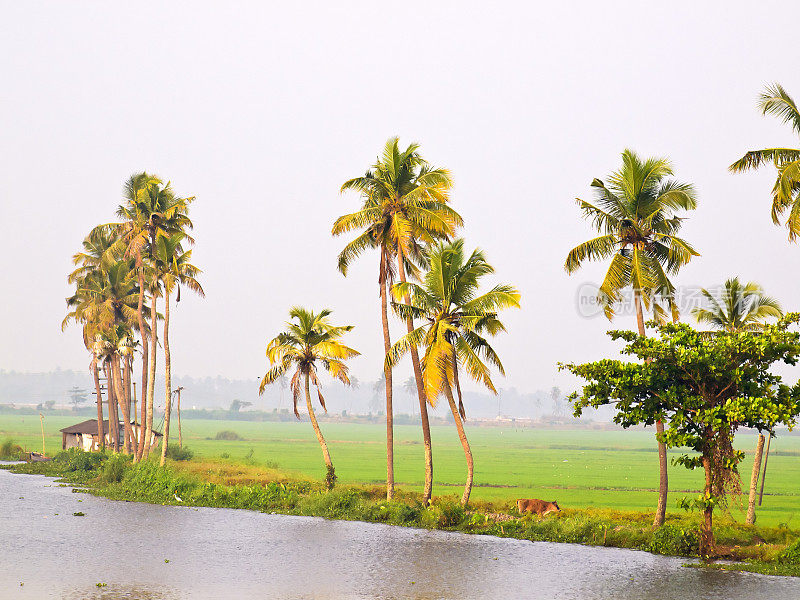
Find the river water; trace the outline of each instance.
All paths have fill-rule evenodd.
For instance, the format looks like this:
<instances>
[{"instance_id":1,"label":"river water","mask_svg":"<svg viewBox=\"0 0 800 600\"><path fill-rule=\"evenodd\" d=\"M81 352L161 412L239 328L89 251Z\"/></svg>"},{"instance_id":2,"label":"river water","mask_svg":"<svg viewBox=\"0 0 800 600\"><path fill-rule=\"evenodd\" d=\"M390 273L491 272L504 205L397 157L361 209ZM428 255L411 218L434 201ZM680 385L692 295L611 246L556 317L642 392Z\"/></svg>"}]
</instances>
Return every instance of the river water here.
<instances>
[{"instance_id":1,"label":"river water","mask_svg":"<svg viewBox=\"0 0 800 600\"><path fill-rule=\"evenodd\" d=\"M800 598L800 580L683 568L684 559L656 556L641 552L563 544L541 543L314 518L272 515L240 510L162 506L112 501L75 492L42 476L14 475L0 469L0 597L4 599L138 600L253 599L500 599L751 600Z\"/></svg>"}]
</instances>

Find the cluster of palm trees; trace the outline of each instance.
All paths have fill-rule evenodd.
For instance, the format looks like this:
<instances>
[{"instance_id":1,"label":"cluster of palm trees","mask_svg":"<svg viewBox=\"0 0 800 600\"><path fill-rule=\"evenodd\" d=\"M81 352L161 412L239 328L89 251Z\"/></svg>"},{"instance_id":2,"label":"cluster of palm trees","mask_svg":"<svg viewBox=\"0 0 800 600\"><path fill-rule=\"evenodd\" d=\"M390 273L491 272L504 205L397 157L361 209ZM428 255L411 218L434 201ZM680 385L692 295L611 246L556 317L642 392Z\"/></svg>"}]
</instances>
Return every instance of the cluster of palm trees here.
<instances>
[{"instance_id":1,"label":"cluster of palm trees","mask_svg":"<svg viewBox=\"0 0 800 600\"><path fill-rule=\"evenodd\" d=\"M344 276L353 261L370 249L378 255L378 294L380 301L383 338L387 439L387 500L393 499L395 489L393 442L393 369L404 354L411 354L414 387L419 401L425 457L424 502L430 503L433 484L433 460L428 408L444 396L448 401L465 454L468 475L461 503L467 505L472 487L473 459L464 428L465 411L459 377L460 371L495 392L491 376L491 366L503 373L502 363L486 338L506 330L496 314L505 307L519 307L520 293L509 285L498 285L481 293L481 279L494 271L481 251L466 252L462 239L454 239L458 228L464 224L460 215L449 205L452 180L447 169L434 168L422 157L415 143L401 151L397 138L389 139L374 165L363 176L345 181L340 191L353 190L361 195L361 209L337 218L331 232L336 236L351 232L358 232L339 254L338 267ZM333 486L335 474L331 458L313 411L308 382L316 385L321 406L325 407L316 372L318 362L335 378L349 384L348 370L343 361L358 353L338 341L350 328L330 325L328 309L318 313L293 307L287 329L270 342L266 351L271 366L261 382L260 392L294 366L291 384L297 414L301 380L305 382L306 405L328 468L328 486ZM389 306L404 323L408 332L392 345L389 326Z\"/></svg>"},{"instance_id":2,"label":"cluster of palm trees","mask_svg":"<svg viewBox=\"0 0 800 600\"><path fill-rule=\"evenodd\" d=\"M642 159L629 149L622 153L622 167L607 178L608 184L596 178L591 184L595 192L595 202L577 200L584 216L599 234L569 251L565 263L566 272L573 273L586 261L611 259L608 270L598 292L598 299L609 319L613 319L626 289L632 289L639 334L646 335L644 313L651 310L657 322L680 319L672 277L693 258L699 255L692 245L678 236L686 212L697 208L696 193L692 185L675 181L669 160L661 158ZM737 277L727 280L721 293L701 290L710 308L696 308L691 312L698 322L729 331L754 331L762 327L765 319L782 316L781 308L777 301L765 295L760 286L752 282L742 284ZM791 242L800 234L800 149L771 148L749 152L729 168L735 173L773 163L778 173L772 192L772 218L776 225L788 211L785 223ZM800 135L800 110L785 90L778 84L766 87L758 100L761 113L778 116ZM666 448L658 436L660 483L654 527L664 523L668 486ZM759 435L751 481L747 523L754 523L755 490L758 481L765 436ZM656 423L658 434L664 434L663 422Z\"/></svg>"},{"instance_id":3,"label":"cluster of palm trees","mask_svg":"<svg viewBox=\"0 0 800 600\"><path fill-rule=\"evenodd\" d=\"M67 278L75 287L75 293L67 299L68 313L62 323L62 328L74 321L82 326L84 344L90 353L90 371L93 375L97 402L98 440L101 447L105 446L103 403L100 369L104 371L109 419L109 442L113 450L133 455L134 462L149 457L154 439L153 420L159 320L162 324L161 342L165 361L165 415L161 460L164 465L168 443L172 393L169 336L171 296L179 303L181 287L185 287L203 296L203 290L197 279L200 270L191 263L193 239L189 234L193 226L188 214L192 199L177 196L170 185L156 176L143 172L132 175L124 187L124 199L115 212L119 221L95 226L83 241L83 251L74 255L75 270ZM137 349L141 354L141 425L136 426L136 402L133 370ZM123 443L119 442L119 410L123 416ZM158 312L158 299L164 297L164 315Z\"/></svg>"}]
</instances>

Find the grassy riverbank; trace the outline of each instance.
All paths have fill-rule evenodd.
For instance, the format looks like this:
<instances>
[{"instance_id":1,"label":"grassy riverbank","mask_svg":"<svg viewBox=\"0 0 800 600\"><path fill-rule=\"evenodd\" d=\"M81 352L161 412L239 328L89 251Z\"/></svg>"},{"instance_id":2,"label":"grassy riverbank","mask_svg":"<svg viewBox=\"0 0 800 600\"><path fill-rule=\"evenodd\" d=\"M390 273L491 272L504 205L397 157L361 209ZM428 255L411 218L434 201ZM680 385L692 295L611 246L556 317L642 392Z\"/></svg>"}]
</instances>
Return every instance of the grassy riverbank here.
<instances>
[{"instance_id":1,"label":"grassy riverbank","mask_svg":"<svg viewBox=\"0 0 800 600\"><path fill-rule=\"evenodd\" d=\"M436 497L432 506L424 507L415 491L401 491L396 500L386 503L381 486L343 485L327 493L319 482L274 467L233 463L221 460L198 460L174 462L162 469L150 460L135 466L125 457L69 451L58 455L53 462L3 466L13 472L54 476L70 483L82 485L88 493L113 499L175 505L237 508L284 514L312 516L473 533L538 541L565 542L636 549L667 555L697 556L697 516L672 513L662 528L652 531L652 514L604 509L570 509L542 518L518 515L507 501L475 501L466 512L454 497ZM747 527L722 516L717 522L717 543L724 556L753 562L719 568L739 568L763 573L800 576L800 533L786 528Z\"/></svg>"},{"instance_id":2,"label":"grassy riverbank","mask_svg":"<svg viewBox=\"0 0 800 600\"><path fill-rule=\"evenodd\" d=\"M652 430L608 431L550 429L546 428L482 427L466 422L475 461L475 487L471 498L511 508L516 498L539 498L558 501L562 508L650 512L656 504L658 481L657 454ZM183 423L184 443L194 451L195 459L230 464L273 465L297 477L321 480L325 473L317 440L307 422L249 422L229 420L185 419ZM341 485L382 485L386 477L385 425L322 422ZM757 512L758 526L800 528L800 495L796 486L800 476L800 436L780 434L772 443L763 504ZM453 426L433 426L435 494L458 494L463 486L465 471L463 451ZM424 468L420 427L405 425L395 427L395 476L399 489L412 492L422 491ZM31 450L41 451L42 442L39 416L0 415L0 441L11 439ZM670 465L669 515L683 516L677 502L684 497L694 498L702 487L702 471ZM86 417L45 416L45 436L48 455L61 449L61 429ZM736 436L736 447L748 454L739 469L748 483L756 437L743 431ZM744 522L747 497L731 499L731 513L736 520ZM223 431L233 431L240 439L215 439ZM679 455L680 451L670 451L670 459Z\"/></svg>"}]
</instances>

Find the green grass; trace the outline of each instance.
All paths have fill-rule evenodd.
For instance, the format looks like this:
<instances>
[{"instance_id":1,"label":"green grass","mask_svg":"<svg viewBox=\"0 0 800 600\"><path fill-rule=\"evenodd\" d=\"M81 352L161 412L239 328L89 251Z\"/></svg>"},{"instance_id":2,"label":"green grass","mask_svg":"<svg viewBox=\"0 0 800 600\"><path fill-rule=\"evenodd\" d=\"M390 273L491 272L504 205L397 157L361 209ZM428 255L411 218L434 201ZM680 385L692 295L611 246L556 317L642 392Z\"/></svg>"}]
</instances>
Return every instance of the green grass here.
<instances>
[{"instance_id":1,"label":"green grass","mask_svg":"<svg viewBox=\"0 0 800 600\"><path fill-rule=\"evenodd\" d=\"M610 431L491 428L468 427L468 433L475 459L475 486L472 498L511 506L515 498L528 497L557 500L562 508L594 508L624 511L652 511L655 505L658 476L654 438L651 431ZM282 423L184 419L184 442L194 453L196 460L226 457L231 462L276 467L322 482L326 473L319 448L308 422ZM385 427L378 425L320 423L328 440L340 484L380 484L385 481ZM800 528L800 436L781 436L773 441L763 506L758 511L759 526ZM460 494L465 472L463 454L453 427L433 427L435 495ZM419 426L402 425L395 428L395 477L400 490L421 491L424 466ZM38 416L0 415L0 441L9 438L31 450L42 449ZM679 498L694 495L702 486L701 473L671 466L669 512L677 516L684 512L675 505ZM83 418L52 416L45 420L47 451L52 454L61 448L61 435L58 430ZM747 486L756 436L739 434L736 445L749 454L740 469ZM743 522L746 496L731 504L732 518ZM231 430L243 438L239 441L215 440L217 432ZM173 443L178 438L173 428Z\"/></svg>"}]
</instances>

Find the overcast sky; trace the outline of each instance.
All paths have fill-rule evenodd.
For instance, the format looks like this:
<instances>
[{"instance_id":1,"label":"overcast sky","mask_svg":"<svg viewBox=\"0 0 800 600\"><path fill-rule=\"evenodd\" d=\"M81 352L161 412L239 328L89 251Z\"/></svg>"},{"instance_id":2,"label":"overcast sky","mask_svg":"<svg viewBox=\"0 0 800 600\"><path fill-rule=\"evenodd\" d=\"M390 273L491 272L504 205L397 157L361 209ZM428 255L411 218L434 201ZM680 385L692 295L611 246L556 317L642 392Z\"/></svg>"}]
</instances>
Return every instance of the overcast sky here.
<instances>
[{"instance_id":1,"label":"overcast sky","mask_svg":"<svg viewBox=\"0 0 800 600\"><path fill-rule=\"evenodd\" d=\"M702 253L674 279L679 286L712 286L735 274L760 283L788 308L800 308L796 273L800 251L769 218L771 171L733 176L726 167L750 148L798 144L789 127L758 113L755 98L766 83L777 81L800 98L796 36L778 19L787 3L671 2L650 9L643 3L488 3L484 2L228 3L3 3L0 175L1 368L30 371L88 366L78 327L61 333L71 256L92 225L113 220L124 180L135 171L147 170L171 181L178 194L197 196L192 208L197 244L193 259L204 271L205 301L185 295L172 318L173 373L256 379L266 369L265 344L280 329L291 304L333 308L335 321L357 325L348 341L364 354L351 365L360 379L376 379L382 363L376 255L365 255L345 279L336 270L336 254L347 240L329 236L334 217L358 209L359 197L337 193L342 182L365 171L390 136L420 143L424 157L454 174L453 206L464 216L466 245L482 247L497 270L495 280L515 284L523 294L522 309L504 314L509 332L495 341L509 376L497 385L527 390L575 383L555 370L556 361L601 358L616 347L605 339L607 320L582 318L575 305L578 288L603 276L603 264L569 277L562 268L567 250L593 234L575 206L574 197L590 198L589 182L618 168L622 149L672 158L678 179L696 184L701 202L682 232ZM634 317L620 316L615 326L635 328Z\"/></svg>"}]
</instances>

